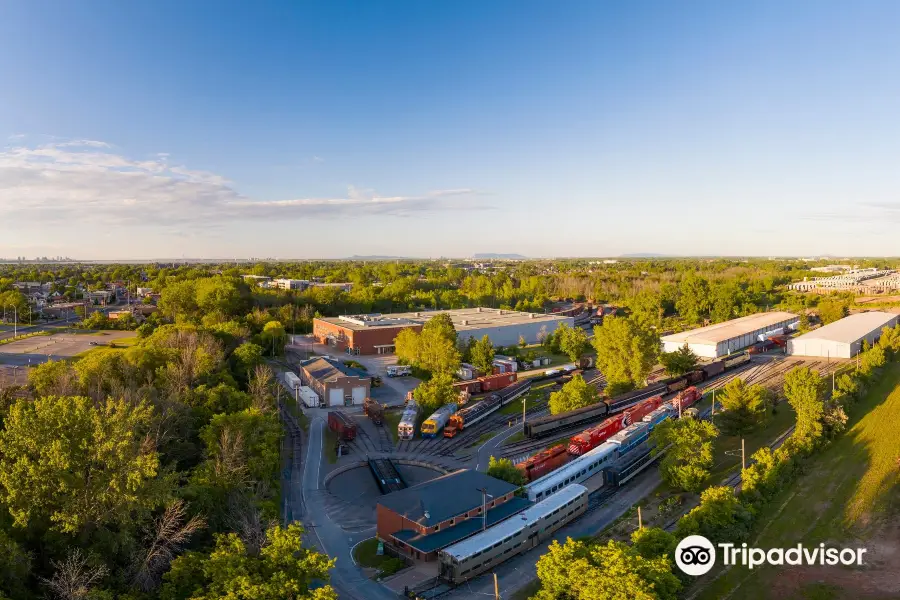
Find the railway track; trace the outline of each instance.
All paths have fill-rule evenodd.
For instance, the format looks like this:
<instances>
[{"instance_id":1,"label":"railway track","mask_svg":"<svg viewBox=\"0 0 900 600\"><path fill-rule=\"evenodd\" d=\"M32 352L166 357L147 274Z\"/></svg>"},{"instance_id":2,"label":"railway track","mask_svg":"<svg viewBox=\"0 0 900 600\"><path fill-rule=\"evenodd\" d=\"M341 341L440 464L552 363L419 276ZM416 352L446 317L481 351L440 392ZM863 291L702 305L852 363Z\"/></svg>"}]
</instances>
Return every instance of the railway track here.
<instances>
[{"instance_id":1,"label":"railway track","mask_svg":"<svg viewBox=\"0 0 900 600\"><path fill-rule=\"evenodd\" d=\"M394 453L394 444L391 435L383 425L381 426L376 426L378 434L378 442L381 448L381 451L387 453Z\"/></svg>"}]
</instances>

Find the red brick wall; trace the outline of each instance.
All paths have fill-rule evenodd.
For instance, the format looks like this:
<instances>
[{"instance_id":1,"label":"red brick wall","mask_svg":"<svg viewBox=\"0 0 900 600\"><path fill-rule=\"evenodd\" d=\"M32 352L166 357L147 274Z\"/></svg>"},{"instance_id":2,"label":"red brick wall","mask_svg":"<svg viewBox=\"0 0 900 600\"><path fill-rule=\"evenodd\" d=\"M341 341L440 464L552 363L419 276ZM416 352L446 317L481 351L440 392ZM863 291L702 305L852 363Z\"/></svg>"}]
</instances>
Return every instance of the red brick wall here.
<instances>
[{"instance_id":1,"label":"red brick wall","mask_svg":"<svg viewBox=\"0 0 900 600\"><path fill-rule=\"evenodd\" d=\"M374 327L364 330L357 330L331 323L318 319L314 319L313 328L313 334L319 343L328 344L328 334L333 335L338 341L334 347L341 351L345 351L349 347L359 350L359 354L377 354L376 346L391 345L399 332L408 327ZM420 331L422 326L417 324L408 326L416 331Z\"/></svg>"}]
</instances>

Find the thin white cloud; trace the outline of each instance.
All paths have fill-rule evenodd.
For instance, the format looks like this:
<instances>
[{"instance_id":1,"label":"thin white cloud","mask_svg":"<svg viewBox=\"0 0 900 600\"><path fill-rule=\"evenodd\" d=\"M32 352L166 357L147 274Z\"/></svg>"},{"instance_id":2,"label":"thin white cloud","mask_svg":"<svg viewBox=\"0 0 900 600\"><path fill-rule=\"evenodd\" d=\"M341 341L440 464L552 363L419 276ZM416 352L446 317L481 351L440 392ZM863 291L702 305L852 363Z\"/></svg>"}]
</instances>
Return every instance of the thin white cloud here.
<instances>
[{"instance_id":1,"label":"thin white cloud","mask_svg":"<svg viewBox=\"0 0 900 600\"><path fill-rule=\"evenodd\" d=\"M470 189L436 190L414 195L382 195L373 190L350 187L345 198L298 198L279 200L258 200L240 194L229 180L217 174L170 164L169 154L159 153L146 160L134 160L112 151L112 146L104 142L91 140L55 141L38 146L9 146L0 152L0 223L7 217L40 219L44 222L96 223L119 226L151 226L177 229L214 226L226 222L253 220L286 220L366 217L375 215L404 216L447 210L471 210L491 208L476 200L477 191Z\"/></svg>"}]
</instances>

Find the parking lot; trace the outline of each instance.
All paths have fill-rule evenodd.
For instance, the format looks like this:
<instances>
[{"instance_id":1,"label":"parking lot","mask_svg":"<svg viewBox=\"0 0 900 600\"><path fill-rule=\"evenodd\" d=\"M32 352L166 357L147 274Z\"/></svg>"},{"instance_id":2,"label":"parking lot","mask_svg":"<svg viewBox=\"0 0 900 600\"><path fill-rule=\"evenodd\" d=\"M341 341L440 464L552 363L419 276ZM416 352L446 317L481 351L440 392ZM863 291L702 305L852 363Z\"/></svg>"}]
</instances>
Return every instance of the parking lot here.
<instances>
[{"instance_id":1,"label":"parking lot","mask_svg":"<svg viewBox=\"0 0 900 600\"><path fill-rule=\"evenodd\" d=\"M134 332L124 331L104 331L100 332L66 334L62 333L46 336L37 336L13 342L0 346L0 364L24 366L39 364L52 359L65 358L70 358L96 347L101 347L120 339L134 336Z\"/></svg>"}]
</instances>

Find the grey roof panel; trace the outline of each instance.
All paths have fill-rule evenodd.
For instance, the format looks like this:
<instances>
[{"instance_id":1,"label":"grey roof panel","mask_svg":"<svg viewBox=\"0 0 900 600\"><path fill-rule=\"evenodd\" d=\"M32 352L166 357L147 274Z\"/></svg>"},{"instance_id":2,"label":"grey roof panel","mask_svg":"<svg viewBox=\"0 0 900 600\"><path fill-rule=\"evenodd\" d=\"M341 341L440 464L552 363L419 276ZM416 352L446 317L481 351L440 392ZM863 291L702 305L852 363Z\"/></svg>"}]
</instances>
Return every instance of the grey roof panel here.
<instances>
[{"instance_id":1,"label":"grey roof panel","mask_svg":"<svg viewBox=\"0 0 900 600\"><path fill-rule=\"evenodd\" d=\"M496 498L500 497L516 490L517 486L477 471L464 469L431 480L407 489L389 494L379 499L378 503L410 520L425 526L432 526L482 505L482 488L486 488L488 494ZM425 517L426 511L429 516Z\"/></svg>"},{"instance_id":2,"label":"grey roof panel","mask_svg":"<svg viewBox=\"0 0 900 600\"><path fill-rule=\"evenodd\" d=\"M854 314L809 332L794 339L793 342L812 340L824 340L851 344L856 342L873 332L880 330L898 319L898 314L877 311L872 311L863 313Z\"/></svg>"}]
</instances>

